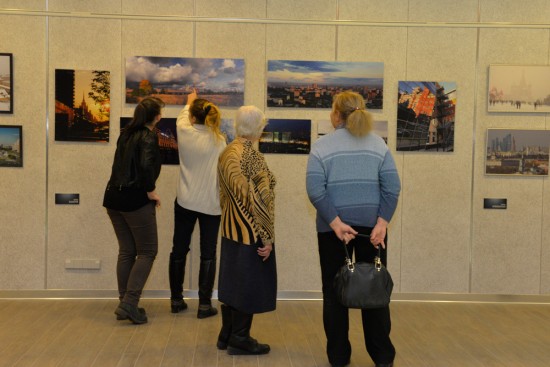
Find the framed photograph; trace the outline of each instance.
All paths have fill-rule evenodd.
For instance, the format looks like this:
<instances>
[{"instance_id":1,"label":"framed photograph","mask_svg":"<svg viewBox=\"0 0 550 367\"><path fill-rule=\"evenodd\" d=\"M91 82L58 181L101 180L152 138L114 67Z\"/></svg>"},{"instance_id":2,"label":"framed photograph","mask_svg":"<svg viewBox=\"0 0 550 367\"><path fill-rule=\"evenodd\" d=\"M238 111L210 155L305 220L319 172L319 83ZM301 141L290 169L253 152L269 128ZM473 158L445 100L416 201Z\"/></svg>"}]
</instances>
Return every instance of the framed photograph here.
<instances>
[{"instance_id":1,"label":"framed photograph","mask_svg":"<svg viewBox=\"0 0 550 367\"><path fill-rule=\"evenodd\" d=\"M225 137L226 141L227 144L231 143L235 138L236 137L236 133L234 125L234 120L229 118L222 118L221 121L220 130Z\"/></svg>"},{"instance_id":2,"label":"framed photograph","mask_svg":"<svg viewBox=\"0 0 550 367\"><path fill-rule=\"evenodd\" d=\"M531 130L509 129L487 129L487 136L485 170L485 174L490 175L527 176L548 176L550 141L550 130Z\"/></svg>"},{"instance_id":3,"label":"framed photograph","mask_svg":"<svg viewBox=\"0 0 550 367\"><path fill-rule=\"evenodd\" d=\"M55 69L55 141L64 141L109 142L110 115L110 72L97 70L75 70Z\"/></svg>"},{"instance_id":4,"label":"framed photograph","mask_svg":"<svg viewBox=\"0 0 550 367\"><path fill-rule=\"evenodd\" d=\"M179 165L179 158L177 138L176 118L163 118L156 124L155 131L157 135L161 154L162 164L169 165ZM121 132L132 119L132 117L120 117L120 128Z\"/></svg>"},{"instance_id":5,"label":"framed photograph","mask_svg":"<svg viewBox=\"0 0 550 367\"><path fill-rule=\"evenodd\" d=\"M23 167L23 145L22 126L18 125L0 125L0 167Z\"/></svg>"},{"instance_id":6,"label":"framed photograph","mask_svg":"<svg viewBox=\"0 0 550 367\"><path fill-rule=\"evenodd\" d=\"M550 112L550 66L522 65L489 65L489 72L488 97L488 112L517 112L546 113Z\"/></svg>"},{"instance_id":7,"label":"framed photograph","mask_svg":"<svg viewBox=\"0 0 550 367\"><path fill-rule=\"evenodd\" d=\"M296 154L309 154L311 142L311 120L293 119L269 119L268 124L265 128L259 142L259 151L263 153Z\"/></svg>"},{"instance_id":8,"label":"framed photograph","mask_svg":"<svg viewBox=\"0 0 550 367\"><path fill-rule=\"evenodd\" d=\"M361 94L364 98L368 109L383 109L383 80L384 64L380 62L338 62L314 61L268 60L267 83L267 107L273 107L292 108L296 107L307 108L331 108L333 96L342 91L351 90Z\"/></svg>"},{"instance_id":9,"label":"framed photograph","mask_svg":"<svg viewBox=\"0 0 550 367\"><path fill-rule=\"evenodd\" d=\"M0 113L13 114L13 62L11 53L0 53Z\"/></svg>"},{"instance_id":10,"label":"framed photograph","mask_svg":"<svg viewBox=\"0 0 550 367\"><path fill-rule=\"evenodd\" d=\"M153 57L136 56L126 58L126 69L125 73L126 87L126 103L137 103L146 96L153 96L159 98L169 105L186 105L187 95L194 89L197 90L198 97L206 99L218 106L227 107L241 107L244 103L244 59L185 58L165 57Z\"/></svg>"},{"instance_id":11,"label":"framed photograph","mask_svg":"<svg viewBox=\"0 0 550 367\"><path fill-rule=\"evenodd\" d=\"M456 105L456 82L448 82L404 81L399 81L398 90L397 142L396 151L427 151L454 152L454 136Z\"/></svg>"}]
</instances>

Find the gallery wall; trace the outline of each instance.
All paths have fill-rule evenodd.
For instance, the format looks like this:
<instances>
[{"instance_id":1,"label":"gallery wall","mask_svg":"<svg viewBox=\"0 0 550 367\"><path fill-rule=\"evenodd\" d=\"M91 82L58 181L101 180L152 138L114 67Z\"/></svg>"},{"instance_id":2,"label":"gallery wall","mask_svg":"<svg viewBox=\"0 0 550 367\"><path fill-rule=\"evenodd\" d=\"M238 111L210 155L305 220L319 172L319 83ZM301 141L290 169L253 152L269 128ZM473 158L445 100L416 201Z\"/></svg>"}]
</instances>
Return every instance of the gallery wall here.
<instances>
[{"instance_id":1,"label":"gallery wall","mask_svg":"<svg viewBox=\"0 0 550 367\"><path fill-rule=\"evenodd\" d=\"M550 2L535 0L518 7L517 1L487 0L392 0L383 2L371 0L236 0L155 0L97 0L89 3L75 0L0 0L0 21L3 33L0 43L0 53L13 53L14 66L14 114L0 114L0 125L23 125L24 164L22 168L0 167L0 290L114 290L117 246L113 229L101 204L114 153L120 117L132 115L134 105L124 103L124 75L125 57L137 55L215 58L240 58L245 60L245 103L261 107L269 118L329 119L329 110L266 108L266 60L363 61L384 63L384 109L374 112L375 119L388 121L389 142L403 183L399 204L389 230L388 265L395 282L395 293L544 295L550 293L550 196L546 177L508 177L484 175L485 143L487 128L547 129L547 114L487 113L488 68L490 64L548 65L550 48ZM276 198L276 242L280 292L289 295L321 290L315 227L315 211L305 194L306 155L266 155L267 163L277 177ZM396 152L397 84L404 80L457 82L457 100L454 148L452 153L430 152ZM109 143L58 142L54 138L54 69L107 70L111 72L111 136ZM164 291L168 289L167 266L173 231L173 204L178 173L177 166L163 166L157 185L163 203L158 212L159 253L146 289ZM185 289L197 290L198 238L193 238ZM100 259L101 267L97 270L65 269L65 259ZM54 193L80 193L80 205L55 205ZM507 210L483 210L483 198L507 198ZM181 107L167 105L165 117L176 117ZM235 108L223 108L224 116L233 117Z\"/></svg>"}]
</instances>

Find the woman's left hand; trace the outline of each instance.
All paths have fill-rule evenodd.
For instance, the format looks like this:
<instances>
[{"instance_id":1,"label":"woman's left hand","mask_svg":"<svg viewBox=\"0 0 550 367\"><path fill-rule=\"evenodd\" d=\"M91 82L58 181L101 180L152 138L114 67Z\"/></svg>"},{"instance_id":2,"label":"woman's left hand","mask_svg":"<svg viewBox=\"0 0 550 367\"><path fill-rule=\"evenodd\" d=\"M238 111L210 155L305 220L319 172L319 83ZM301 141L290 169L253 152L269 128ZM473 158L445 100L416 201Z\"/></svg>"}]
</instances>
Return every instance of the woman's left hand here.
<instances>
[{"instance_id":1,"label":"woman's left hand","mask_svg":"<svg viewBox=\"0 0 550 367\"><path fill-rule=\"evenodd\" d=\"M273 249L273 247L272 243L265 243L263 247L259 247L257 251L258 255L262 257L263 257L263 261L266 261L269 257Z\"/></svg>"}]
</instances>

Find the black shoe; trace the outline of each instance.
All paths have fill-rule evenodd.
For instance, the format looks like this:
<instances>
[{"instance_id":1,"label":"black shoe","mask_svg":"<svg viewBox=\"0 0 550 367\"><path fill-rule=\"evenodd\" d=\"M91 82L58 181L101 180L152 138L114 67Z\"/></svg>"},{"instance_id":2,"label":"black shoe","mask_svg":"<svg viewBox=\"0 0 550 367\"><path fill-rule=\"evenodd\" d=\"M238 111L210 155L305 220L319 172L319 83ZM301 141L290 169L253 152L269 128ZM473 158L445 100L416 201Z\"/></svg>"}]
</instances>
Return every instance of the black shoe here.
<instances>
[{"instance_id":1,"label":"black shoe","mask_svg":"<svg viewBox=\"0 0 550 367\"><path fill-rule=\"evenodd\" d=\"M117 314L116 315L116 310L115 312L117 321L118 320L125 320L129 318L121 316ZM146 312L144 308L138 308L138 311L145 316L146 316Z\"/></svg>"},{"instance_id":2,"label":"black shoe","mask_svg":"<svg viewBox=\"0 0 550 367\"><path fill-rule=\"evenodd\" d=\"M393 367L393 362L389 362L391 363L378 363L374 366L377 367Z\"/></svg>"},{"instance_id":3,"label":"black shoe","mask_svg":"<svg viewBox=\"0 0 550 367\"><path fill-rule=\"evenodd\" d=\"M198 319L202 319L216 315L217 315L218 312L216 308L212 307L211 305L207 305L203 306L204 305L199 305L199 308L197 312L197 317ZM207 308L201 308L203 307L209 307Z\"/></svg>"},{"instance_id":4,"label":"black shoe","mask_svg":"<svg viewBox=\"0 0 550 367\"><path fill-rule=\"evenodd\" d=\"M227 353L230 355L259 355L266 354L270 352L270 346L267 344L261 344L257 342L257 340L251 337L245 338L244 339L233 336L231 336L227 349Z\"/></svg>"},{"instance_id":5,"label":"black shoe","mask_svg":"<svg viewBox=\"0 0 550 367\"><path fill-rule=\"evenodd\" d=\"M189 307L183 299L180 300L171 300L171 313L178 313L187 309Z\"/></svg>"},{"instance_id":6,"label":"black shoe","mask_svg":"<svg viewBox=\"0 0 550 367\"><path fill-rule=\"evenodd\" d=\"M132 323L137 324L142 324L147 323L148 320L146 315L141 313L138 308L139 307L123 302L121 302L115 311L116 315L124 319L129 319Z\"/></svg>"}]
</instances>

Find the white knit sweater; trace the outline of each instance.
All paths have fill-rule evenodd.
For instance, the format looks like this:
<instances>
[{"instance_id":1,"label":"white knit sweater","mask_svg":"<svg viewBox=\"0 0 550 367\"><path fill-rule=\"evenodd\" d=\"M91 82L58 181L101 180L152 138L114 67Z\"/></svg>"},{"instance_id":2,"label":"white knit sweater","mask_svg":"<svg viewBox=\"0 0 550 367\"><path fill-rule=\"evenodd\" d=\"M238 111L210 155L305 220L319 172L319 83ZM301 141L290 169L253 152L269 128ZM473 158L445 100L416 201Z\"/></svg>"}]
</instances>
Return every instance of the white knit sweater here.
<instances>
[{"instance_id":1,"label":"white knit sweater","mask_svg":"<svg viewBox=\"0 0 550 367\"><path fill-rule=\"evenodd\" d=\"M206 126L199 124L191 124L189 118L189 106L184 106L177 119L177 133L180 167L180 173L177 188L177 201L179 205L187 209L210 215L220 215L219 188L217 174L217 166L219 156L226 146L225 141L218 139Z\"/></svg>"}]
</instances>

